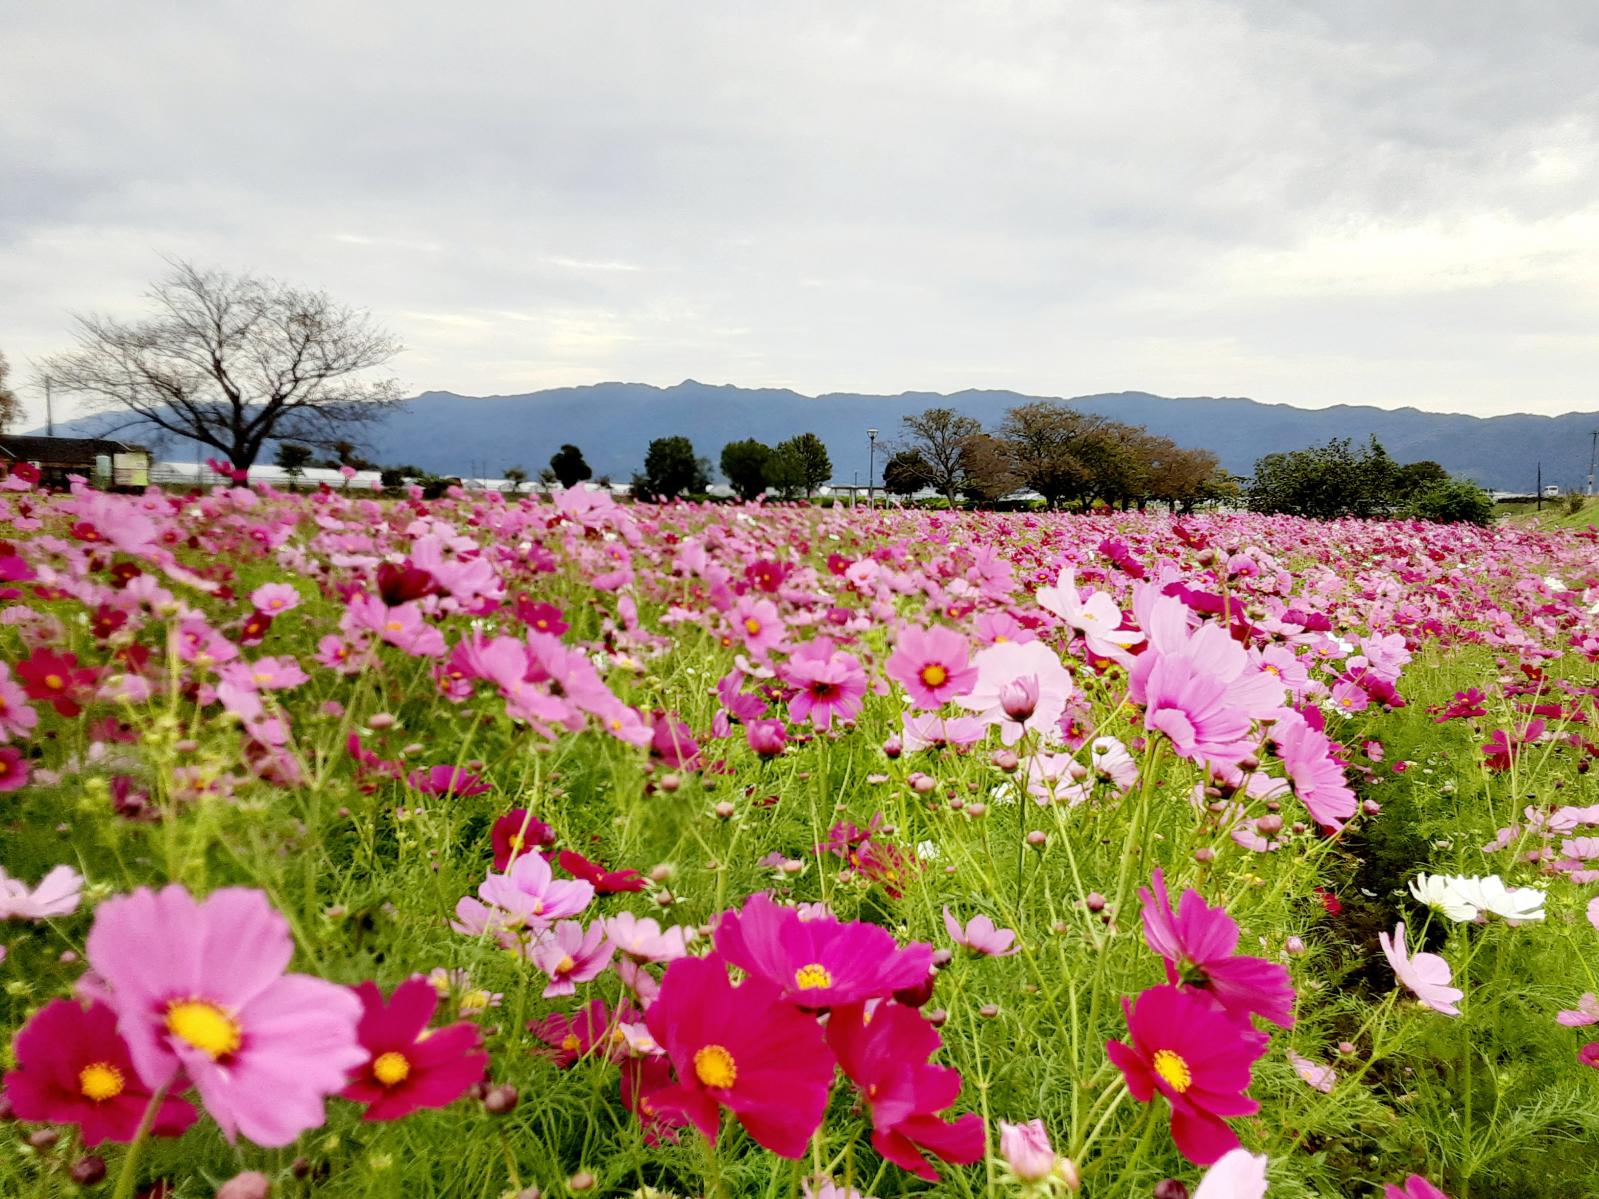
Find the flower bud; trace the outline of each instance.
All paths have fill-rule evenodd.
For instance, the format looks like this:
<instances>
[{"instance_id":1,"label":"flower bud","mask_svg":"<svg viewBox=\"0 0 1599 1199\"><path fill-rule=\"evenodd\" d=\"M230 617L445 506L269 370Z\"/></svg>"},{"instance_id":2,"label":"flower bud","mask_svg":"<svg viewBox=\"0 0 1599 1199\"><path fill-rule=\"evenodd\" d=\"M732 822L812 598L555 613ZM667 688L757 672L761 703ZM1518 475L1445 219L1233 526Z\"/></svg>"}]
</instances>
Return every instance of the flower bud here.
<instances>
[{"instance_id":1,"label":"flower bud","mask_svg":"<svg viewBox=\"0 0 1599 1199\"><path fill-rule=\"evenodd\" d=\"M1285 942L1284 949L1288 954L1296 956L1303 954L1306 948L1302 939L1297 936L1289 936Z\"/></svg>"},{"instance_id":2,"label":"flower bud","mask_svg":"<svg viewBox=\"0 0 1599 1199\"><path fill-rule=\"evenodd\" d=\"M483 1099L483 1106L490 1115L501 1116L508 1114L515 1109L519 1101L519 1093L516 1087L510 1084L499 1084L490 1088Z\"/></svg>"},{"instance_id":3,"label":"flower bud","mask_svg":"<svg viewBox=\"0 0 1599 1199\"><path fill-rule=\"evenodd\" d=\"M1166 1178L1157 1183L1153 1189L1153 1199L1189 1199L1189 1191L1185 1184L1175 1178Z\"/></svg>"},{"instance_id":4,"label":"flower bud","mask_svg":"<svg viewBox=\"0 0 1599 1199\"><path fill-rule=\"evenodd\" d=\"M1085 905L1090 912L1097 913L1103 911L1107 902L1105 897L1101 894L1097 892L1091 892L1084 898Z\"/></svg>"},{"instance_id":5,"label":"flower bud","mask_svg":"<svg viewBox=\"0 0 1599 1199\"><path fill-rule=\"evenodd\" d=\"M595 1176L589 1171L580 1171L569 1178L567 1185L569 1190L574 1193L581 1194L593 1190L597 1183Z\"/></svg>"},{"instance_id":6,"label":"flower bud","mask_svg":"<svg viewBox=\"0 0 1599 1199\"><path fill-rule=\"evenodd\" d=\"M238 1174L223 1184L216 1192L216 1199L268 1199L271 1192L271 1181L266 1175L256 1171L250 1171Z\"/></svg>"},{"instance_id":7,"label":"flower bud","mask_svg":"<svg viewBox=\"0 0 1599 1199\"><path fill-rule=\"evenodd\" d=\"M87 1187L96 1185L106 1177L107 1169L105 1160L97 1155L87 1155L74 1162L69 1171L70 1179L77 1185Z\"/></svg>"},{"instance_id":8,"label":"flower bud","mask_svg":"<svg viewBox=\"0 0 1599 1199\"><path fill-rule=\"evenodd\" d=\"M1028 845L1035 848L1041 848L1047 843L1047 834L1041 830L1032 830L1027 835L1026 840Z\"/></svg>"}]
</instances>

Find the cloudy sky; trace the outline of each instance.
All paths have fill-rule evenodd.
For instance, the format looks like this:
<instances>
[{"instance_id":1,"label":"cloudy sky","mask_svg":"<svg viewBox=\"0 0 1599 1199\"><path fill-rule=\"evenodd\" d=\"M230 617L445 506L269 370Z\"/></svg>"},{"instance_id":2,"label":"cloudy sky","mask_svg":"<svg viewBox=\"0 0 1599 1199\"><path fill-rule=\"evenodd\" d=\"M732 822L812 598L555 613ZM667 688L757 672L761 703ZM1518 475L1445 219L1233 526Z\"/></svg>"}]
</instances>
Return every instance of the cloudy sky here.
<instances>
[{"instance_id":1,"label":"cloudy sky","mask_svg":"<svg viewBox=\"0 0 1599 1199\"><path fill-rule=\"evenodd\" d=\"M487 395L606 380L786 385L808 393L999 387L1059 396L1114 390L1237 395L1310 406L1349 402L1474 412L1599 410L1599 5L1587 0L1097 0L1093 3L749 2L440 4L393 0L56 4L0 1L0 345L26 379L29 359L65 347L68 312L135 313L165 254L320 287L383 318L409 347L394 367L406 387Z\"/></svg>"}]
</instances>

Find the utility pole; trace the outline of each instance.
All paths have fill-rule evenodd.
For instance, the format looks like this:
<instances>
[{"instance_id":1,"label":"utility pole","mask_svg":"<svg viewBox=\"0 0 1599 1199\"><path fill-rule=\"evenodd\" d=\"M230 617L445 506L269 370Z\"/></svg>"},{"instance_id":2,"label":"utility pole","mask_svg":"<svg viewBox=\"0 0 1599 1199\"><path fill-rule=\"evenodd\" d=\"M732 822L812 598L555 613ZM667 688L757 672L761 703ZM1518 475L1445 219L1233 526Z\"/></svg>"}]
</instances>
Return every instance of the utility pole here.
<instances>
[{"instance_id":1,"label":"utility pole","mask_svg":"<svg viewBox=\"0 0 1599 1199\"><path fill-rule=\"evenodd\" d=\"M1595 469L1596 457L1599 457L1599 429L1592 430L1591 437L1590 465L1587 480L1586 494L1590 497L1594 496Z\"/></svg>"},{"instance_id":2,"label":"utility pole","mask_svg":"<svg viewBox=\"0 0 1599 1199\"><path fill-rule=\"evenodd\" d=\"M44 378L44 382L47 416L47 435L54 438L52 382L48 373Z\"/></svg>"},{"instance_id":3,"label":"utility pole","mask_svg":"<svg viewBox=\"0 0 1599 1199\"><path fill-rule=\"evenodd\" d=\"M868 504L868 508L875 508L875 443L879 430L875 428L868 428L869 442Z\"/></svg>"},{"instance_id":4,"label":"utility pole","mask_svg":"<svg viewBox=\"0 0 1599 1199\"><path fill-rule=\"evenodd\" d=\"M1537 465L1536 504L1536 511L1541 513L1542 508L1543 490L1541 479L1541 460Z\"/></svg>"}]
</instances>

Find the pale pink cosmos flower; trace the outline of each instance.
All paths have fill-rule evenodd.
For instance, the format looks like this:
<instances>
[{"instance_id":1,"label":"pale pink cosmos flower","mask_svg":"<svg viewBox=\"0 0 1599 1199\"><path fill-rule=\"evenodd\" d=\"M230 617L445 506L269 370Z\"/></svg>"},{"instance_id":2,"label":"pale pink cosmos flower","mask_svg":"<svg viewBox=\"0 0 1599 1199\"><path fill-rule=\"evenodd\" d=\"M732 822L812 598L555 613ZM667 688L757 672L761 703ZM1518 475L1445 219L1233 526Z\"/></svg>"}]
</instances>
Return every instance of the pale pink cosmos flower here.
<instances>
[{"instance_id":1,"label":"pale pink cosmos flower","mask_svg":"<svg viewBox=\"0 0 1599 1199\"><path fill-rule=\"evenodd\" d=\"M1451 972L1447 962L1441 956L1429 953L1407 954L1405 942L1405 924L1401 922L1396 925L1392 942L1386 933L1379 933L1379 942L1399 982L1411 990L1424 1005L1442 1014L1457 1017L1460 1013L1457 1004L1464 994L1462 990L1450 986Z\"/></svg>"},{"instance_id":2,"label":"pale pink cosmos flower","mask_svg":"<svg viewBox=\"0 0 1599 1199\"><path fill-rule=\"evenodd\" d=\"M806 643L794 652L782 668L783 679L797 690L789 700L789 717L797 723L808 719L818 730L827 731L835 718L845 721L853 720L860 712L866 689L866 675L858 659L851 654L835 650L829 638L818 638Z\"/></svg>"},{"instance_id":3,"label":"pale pink cosmos flower","mask_svg":"<svg viewBox=\"0 0 1599 1199\"><path fill-rule=\"evenodd\" d=\"M227 887L199 902L175 884L155 893L145 887L100 905L87 941L87 959L118 1016L118 1024L141 1080L153 1088L174 1085L185 1074L230 1142L240 1133L263 1147L282 1147L324 1122L324 1098L344 1088L348 1072L368 1059L356 1034L362 1006L352 990L314 977L284 973L294 952L287 922L258 890Z\"/></svg>"},{"instance_id":4,"label":"pale pink cosmos flower","mask_svg":"<svg viewBox=\"0 0 1599 1199\"><path fill-rule=\"evenodd\" d=\"M1003 642L979 651L974 660L979 675L969 694L957 698L958 703L990 723L1000 725L1002 742L1007 745L1015 744L1026 732L1035 732L1048 741L1059 737L1058 723L1073 691L1072 679L1054 651L1040 641L1024 643Z\"/></svg>"},{"instance_id":5,"label":"pale pink cosmos flower","mask_svg":"<svg viewBox=\"0 0 1599 1199\"><path fill-rule=\"evenodd\" d=\"M1036 597L1040 606L1060 617L1083 635L1087 649L1095 656L1115 661L1124 666L1132 666L1133 658L1127 648L1144 641L1144 634L1136 630L1122 629L1123 613L1110 596L1102 592L1092 592L1087 600L1081 599L1075 580L1075 571L1068 567L1060 572L1055 586L1040 588Z\"/></svg>"},{"instance_id":6,"label":"pale pink cosmos flower","mask_svg":"<svg viewBox=\"0 0 1599 1199\"><path fill-rule=\"evenodd\" d=\"M478 889L478 895L486 903L500 909L513 920L518 920L536 929L541 929L560 919L576 915L587 907L594 895L594 885L584 880L556 880L547 862L537 852L518 856L504 875L490 872Z\"/></svg>"},{"instance_id":7,"label":"pale pink cosmos flower","mask_svg":"<svg viewBox=\"0 0 1599 1199\"><path fill-rule=\"evenodd\" d=\"M1301 1079L1313 1088L1325 1093L1331 1093L1337 1079L1337 1074L1332 1068L1324 1066L1306 1058L1289 1048L1285 1051L1286 1056Z\"/></svg>"},{"instance_id":8,"label":"pale pink cosmos flower","mask_svg":"<svg viewBox=\"0 0 1599 1199\"><path fill-rule=\"evenodd\" d=\"M1024 1124L1014 1124L1003 1120L999 1121L999 1152L1013 1176L1024 1183L1040 1182L1050 1177L1056 1170L1058 1159L1051 1143L1043 1121L1035 1118Z\"/></svg>"},{"instance_id":9,"label":"pale pink cosmos flower","mask_svg":"<svg viewBox=\"0 0 1599 1199\"><path fill-rule=\"evenodd\" d=\"M1018 948L1014 943L1016 935L1014 930L997 928L993 921L985 915L980 914L973 917L963 929L946 905L943 909L944 924L952 940L957 944L981 956L1009 956L1017 952Z\"/></svg>"},{"instance_id":10,"label":"pale pink cosmos flower","mask_svg":"<svg viewBox=\"0 0 1599 1199\"><path fill-rule=\"evenodd\" d=\"M945 718L934 712L912 714L908 712L902 716L903 736L901 747L904 752L915 752L928 749L939 749L948 746L960 750L968 749L982 740L989 727L988 723L979 718L970 716Z\"/></svg>"},{"instance_id":11,"label":"pale pink cosmos flower","mask_svg":"<svg viewBox=\"0 0 1599 1199\"><path fill-rule=\"evenodd\" d=\"M250 602L256 610L272 615L282 614L300 605L301 599L299 592L291 585L283 583L268 583L257 588L251 593Z\"/></svg>"},{"instance_id":12,"label":"pale pink cosmos flower","mask_svg":"<svg viewBox=\"0 0 1599 1199\"><path fill-rule=\"evenodd\" d=\"M29 736L39 720L37 713L27 700L26 692L13 678L8 664L0 661L0 741Z\"/></svg>"},{"instance_id":13,"label":"pale pink cosmos flower","mask_svg":"<svg viewBox=\"0 0 1599 1199\"><path fill-rule=\"evenodd\" d=\"M534 964L551 978L541 995L546 999L575 993L575 983L593 980L609 966L615 951L607 938L604 922L596 920L586 931L576 920L563 920L542 935L527 954Z\"/></svg>"},{"instance_id":14,"label":"pale pink cosmos flower","mask_svg":"<svg viewBox=\"0 0 1599 1199\"><path fill-rule=\"evenodd\" d=\"M1264 1154L1253 1154L1239 1146L1230 1150L1209 1167L1193 1195L1193 1199L1263 1199L1267 1189L1266 1175L1268 1160Z\"/></svg>"},{"instance_id":15,"label":"pale pink cosmos flower","mask_svg":"<svg viewBox=\"0 0 1599 1199\"><path fill-rule=\"evenodd\" d=\"M1577 1008L1573 1010L1562 1010L1556 1013L1556 1021L1564 1027L1581 1027L1599 1023L1599 999L1591 992L1585 992L1579 999Z\"/></svg>"},{"instance_id":16,"label":"pale pink cosmos flower","mask_svg":"<svg viewBox=\"0 0 1599 1199\"><path fill-rule=\"evenodd\" d=\"M1297 713L1286 711L1274 723L1270 734L1272 743L1286 770L1296 796L1321 827L1332 832L1342 829L1344 821L1356 814L1357 797L1348 785L1343 767L1334 756L1330 740L1322 733L1314 729Z\"/></svg>"},{"instance_id":17,"label":"pale pink cosmos flower","mask_svg":"<svg viewBox=\"0 0 1599 1199\"><path fill-rule=\"evenodd\" d=\"M76 870L67 865L58 865L49 871L37 886L31 889L22 881L9 877L4 869L0 867L0 919L38 920L73 914L79 906L84 879Z\"/></svg>"},{"instance_id":18,"label":"pale pink cosmos flower","mask_svg":"<svg viewBox=\"0 0 1599 1199\"><path fill-rule=\"evenodd\" d=\"M639 917L629 912L622 912L605 920L605 928L608 937L620 953L640 961L669 962L685 955L688 943L695 937L695 930L684 926L673 926L663 931L657 921L650 917Z\"/></svg>"}]
</instances>

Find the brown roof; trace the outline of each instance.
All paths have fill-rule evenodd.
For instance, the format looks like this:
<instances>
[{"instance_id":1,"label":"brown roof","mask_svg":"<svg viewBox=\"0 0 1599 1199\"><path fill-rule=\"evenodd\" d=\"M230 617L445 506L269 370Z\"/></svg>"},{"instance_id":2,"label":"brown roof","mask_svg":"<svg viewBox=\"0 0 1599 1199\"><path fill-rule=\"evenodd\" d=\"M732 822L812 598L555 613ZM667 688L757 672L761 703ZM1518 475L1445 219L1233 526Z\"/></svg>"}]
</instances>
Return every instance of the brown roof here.
<instances>
[{"instance_id":1,"label":"brown roof","mask_svg":"<svg viewBox=\"0 0 1599 1199\"><path fill-rule=\"evenodd\" d=\"M103 439L0 435L0 458L37 463L41 465L92 465L96 456L128 452L132 447L120 442Z\"/></svg>"}]
</instances>

